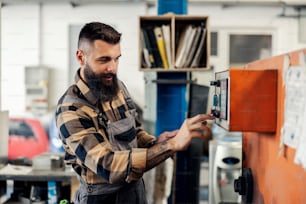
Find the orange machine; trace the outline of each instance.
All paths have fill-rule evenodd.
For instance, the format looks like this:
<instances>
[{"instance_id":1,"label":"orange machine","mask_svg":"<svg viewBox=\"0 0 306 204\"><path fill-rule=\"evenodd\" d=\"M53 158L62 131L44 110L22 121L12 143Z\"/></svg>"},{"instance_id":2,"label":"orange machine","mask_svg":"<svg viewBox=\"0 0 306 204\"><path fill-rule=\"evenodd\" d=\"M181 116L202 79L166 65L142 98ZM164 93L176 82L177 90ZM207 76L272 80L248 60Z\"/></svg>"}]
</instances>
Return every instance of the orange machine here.
<instances>
[{"instance_id":1,"label":"orange machine","mask_svg":"<svg viewBox=\"0 0 306 204\"><path fill-rule=\"evenodd\" d=\"M213 113L217 116L216 123L229 131L240 131L263 132L275 132L276 128L277 114L277 70L275 69L258 70L252 69L230 69L225 71L216 73L215 76L215 80L212 84L215 88Z\"/></svg>"},{"instance_id":2,"label":"orange machine","mask_svg":"<svg viewBox=\"0 0 306 204\"><path fill-rule=\"evenodd\" d=\"M243 144L244 158L243 167L252 169L254 183L253 202L255 204L302 204L306 203L306 195L305 191L306 187L306 170L302 168L302 166L294 163L294 159L296 150L287 146L280 145L281 143L281 131L284 121L284 99L285 93L283 83L283 69L285 58L289 56L289 64L293 66L301 64L299 56L301 52L306 54L306 49L303 49L286 54L277 56L270 58L253 62L246 65L246 69L267 70L274 69L278 69L277 86L277 115L276 128L274 133L243 132ZM269 113L261 115L255 115L263 120ZM256 93L256 87L255 90L249 93L250 95ZM250 116L247 120L253 120ZM256 122L253 126L257 126ZM246 77L245 81L248 81Z\"/></svg>"}]
</instances>

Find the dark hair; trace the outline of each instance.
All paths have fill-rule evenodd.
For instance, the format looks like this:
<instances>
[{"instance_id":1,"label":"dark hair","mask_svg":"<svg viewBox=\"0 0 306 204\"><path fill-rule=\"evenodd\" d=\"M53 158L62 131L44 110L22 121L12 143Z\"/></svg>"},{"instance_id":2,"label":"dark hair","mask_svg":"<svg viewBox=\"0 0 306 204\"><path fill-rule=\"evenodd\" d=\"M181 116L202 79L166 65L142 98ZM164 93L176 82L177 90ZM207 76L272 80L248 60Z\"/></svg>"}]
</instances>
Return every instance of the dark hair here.
<instances>
[{"instance_id":1,"label":"dark hair","mask_svg":"<svg viewBox=\"0 0 306 204\"><path fill-rule=\"evenodd\" d=\"M109 25L103 23L97 22L90 22L92 23L87 23L81 30L79 35L78 46L80 49L81 42L85 40L91 43L96 40L101 40L111 44L116 44L120 42L121 37L121 33L120 33L112 27Z\"/></svg>"}]
</instances>

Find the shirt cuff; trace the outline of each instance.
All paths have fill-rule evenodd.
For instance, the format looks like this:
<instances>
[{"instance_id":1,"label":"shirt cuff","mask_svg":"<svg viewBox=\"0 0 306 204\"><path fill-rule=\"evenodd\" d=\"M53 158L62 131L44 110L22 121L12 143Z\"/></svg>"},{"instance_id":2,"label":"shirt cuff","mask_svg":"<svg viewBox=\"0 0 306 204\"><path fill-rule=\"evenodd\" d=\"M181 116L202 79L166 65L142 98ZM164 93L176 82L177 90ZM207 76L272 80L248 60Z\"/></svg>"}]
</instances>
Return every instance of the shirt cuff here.
<instances>
[{"instance_id":1,"label":"shirt cuff","mask_svg":"<svg viewBox=\"0 0 306 204\"><path fill-rule=\"evenodd\" d=\"M147 149L143 148L139 148L135 149L132 149L131 156L131 170L126 180L128 182L134 181L140 179L143 175L144 172L146 168L147 154Z\"/></svg>"}]
</instances>

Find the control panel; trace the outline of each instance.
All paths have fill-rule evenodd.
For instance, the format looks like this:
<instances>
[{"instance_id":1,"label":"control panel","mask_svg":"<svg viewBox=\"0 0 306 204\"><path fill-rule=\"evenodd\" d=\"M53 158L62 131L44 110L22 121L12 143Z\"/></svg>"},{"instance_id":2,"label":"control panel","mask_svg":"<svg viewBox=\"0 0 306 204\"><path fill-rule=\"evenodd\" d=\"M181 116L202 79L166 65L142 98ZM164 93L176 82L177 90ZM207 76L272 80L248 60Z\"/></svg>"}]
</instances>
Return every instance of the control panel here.
<instances>
[{"instance_id":1,"label":"control panel","mask_svg":"<svg viewBox=\"0 0 306 204\"><path fill-rule=\"evenodd\" d=\"M210 112L216 117L215 122L220 126L229 131L265 132L273 132L276 130L277 112L277 70L258 70L244 69L231 69L224 71L215 73L215 79L209 84L214 87L213 96L213 104Z\"/></svg>"}]
</instances>

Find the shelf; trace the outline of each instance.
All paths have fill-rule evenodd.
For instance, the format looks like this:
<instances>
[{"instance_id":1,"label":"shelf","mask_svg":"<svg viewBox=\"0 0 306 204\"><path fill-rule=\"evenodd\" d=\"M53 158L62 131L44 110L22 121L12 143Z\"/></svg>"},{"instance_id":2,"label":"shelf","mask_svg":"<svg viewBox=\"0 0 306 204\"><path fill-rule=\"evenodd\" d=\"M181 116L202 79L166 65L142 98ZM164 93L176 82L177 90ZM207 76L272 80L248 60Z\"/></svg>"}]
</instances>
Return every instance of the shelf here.
<instances>
[{"instance_id":1,"label":"shelf","mask_svg":"<svg viewBox=\"0 0 306 204\"><path fill-rule=\"evenodd\" d=\"M210 51L210 34L208 16L197 16L167 14L166 15L154 16L139 16L139 71L170 72L176 71L180 72L197 71L204 71L210 69L209 61Z\"/></svg>"}]
</instances>

